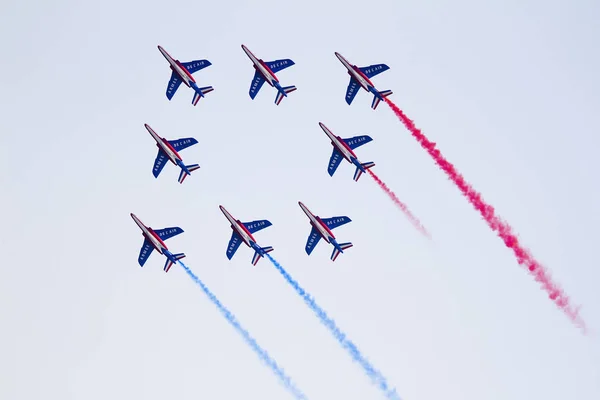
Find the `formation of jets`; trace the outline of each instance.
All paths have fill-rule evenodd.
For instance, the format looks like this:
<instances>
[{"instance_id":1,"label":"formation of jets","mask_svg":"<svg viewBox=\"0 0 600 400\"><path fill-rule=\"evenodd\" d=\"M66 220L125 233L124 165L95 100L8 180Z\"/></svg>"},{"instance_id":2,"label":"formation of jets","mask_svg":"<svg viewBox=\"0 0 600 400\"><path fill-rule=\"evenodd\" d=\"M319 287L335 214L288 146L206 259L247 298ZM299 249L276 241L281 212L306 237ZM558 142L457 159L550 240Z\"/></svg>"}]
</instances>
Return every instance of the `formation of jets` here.
<instances>
[{"instance_id":1,"label":"formation of jets","mask_svg":"<svg viewBox=\"0 0 600 400\"><path fill-rule=\"evenodd\" d=\"M275 74L280 71L296 64L290 59L281 59L266 62L256 57L245 45L240 45L252 62L255 72L249 92L251 99L255 98L265 82L277 89L275 104L279 105L283 97L297 89L294 85L282 87ZM350 79L345 98L348 105L352 103L356 95L361 88L374 95L371 107L375 110L379 103L386 97L394 93L390 90L378 91L370 79L390 68L385 64L376 64L364 67L359 67L349 62L339 53L335 52L336 56L348 71ZM172 58L161 46L157 46L159 50L169 63L172 73L166 92L167 99L171 100L182 82L194 89L193 105L197 105L199 99L214 90L212 86L198 87L192 74L211 65L210 61L204 59L187 62L181 62Z\"/></svg>"},{"instance_id":2,"label":"formation of jets","mask_svg":"<svg viewBox=\"0 0 600 400\"><path fill-rule=\"evenodd\" d=\"M256 56L243 44L242 49L251 61L255 72L250 85L249 95L251 99L255 98L265 82L276 89L275 105L279 105L285 96L298 89L294 86L282 86L275 73L296 64L290 59L279 59L272 61L264 61ZM199 87L192 74L212 65L210 61L204 59L182 62L174 58L162 47L158 45L158 49L168 62L172 72L166 91L166 97L171 100L182 83L194 90L192 102L194 106L208 93L214 90L212 86ZM243 222L233 217L223 206L218 206L232 227L232 234L226 249L226 257L231 260L243 242L254 252L251 262L255 265L274 249L270 246L261 247L252 234L272 225L269 220L258 220ZM155 141L158 148L158 153L154 162L152 173L156 179L169 161L181 169L178 180L181 184L194 171L201 167L197 164L185 165L179 152L199 142L193 137L169 140L159 135L146 123L145 128ZM361 162L353 150L373 140L369 135L356 136L344 139L336 135L320 121L319 125L331 142L333 149L328 166L328 174L332 177L342 161L345 160L356 167L353 179L357 181L364 172L376 165L372 162ZM305 248L306 253L310 255L321 239L334 247L330 259L335 262L340 253L354 245L350 242L339 243L331 230L352 221L346 216L322 218L312 213L301 201L297 203L308 218L311 228ZM371 109L376 109L380 102L393 93L391 90L378 91L370 79L390 68L385 64L376 64L364 67L359 67L349 62L339 53L335 52L336 56L347 70L350 80L345 97L347 104L350 105L361 88L374 95ZM178 227L155 229L143 224L137 216L131 213L132 218L142 232L144 241L137 260L142 267L154 250L166 257L164 271L168 272L171 266L179 260L185 257L184 253L172 253L165 244L166 240L184 232Z\"/></svg>"}]
</instances>

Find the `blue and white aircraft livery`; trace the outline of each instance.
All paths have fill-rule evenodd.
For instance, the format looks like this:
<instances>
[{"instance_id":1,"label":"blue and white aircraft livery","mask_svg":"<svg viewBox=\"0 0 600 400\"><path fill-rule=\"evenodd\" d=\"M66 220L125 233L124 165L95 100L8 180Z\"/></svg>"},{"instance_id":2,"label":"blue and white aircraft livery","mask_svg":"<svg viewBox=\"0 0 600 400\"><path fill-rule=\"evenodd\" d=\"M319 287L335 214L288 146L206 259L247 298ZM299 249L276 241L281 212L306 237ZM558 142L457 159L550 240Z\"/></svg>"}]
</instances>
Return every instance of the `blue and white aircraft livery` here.
<instances>
[{"instance_id":1,"label":"blue and white aircraft livery","mask_svg":"<svg viewBox=\"0 0 600 400\"><path fill-rule=\"evenodd\" d=\"M378 64L360 68L355 65L351 65L342 55L335 51L336 56L347 69L350 76L350 82L346 94L346 101L349 106L361 87L365 90L374 94L373 102L371 107L375 110L377 107L380 101L384 101L384 98L392 94L392 90L386 90L379 92L374 86L374 85L369 79L390 68L385 64Z\"/></svg>"},{"instance_id":2,"label":"blue and white aircraft livery","mask_svg":"<svg viewBox=\"0 0 600 400\"><path fill-rule=\"evenodd\" d=\"M283 97L287 97L287 94L298 89L294 86L281 87L278 79L275 75L277 72L295 64L291 59L284 59L267 62L257 58L245 45L241 45L242 48L254 65L255 72L249 92L251 99L254 99L264 83L267 82L278 90L274 104L279 105Z\"/></svg>"},{"instance_id":3,"label":"blue and white aircraft livery","mask_svg":"<svg viewBox=\"0 0 600 400\"><path fill-rule=\"evenodd\" d=\"M192 75L194 73L211 65L211 63L207 60L196 60L184 63L174 59L159 44L158 48L161 53L167 60L169 62L172 73L171 77L169 81L166 93L167 97L170 101L182 82L186 84L186 86L193 88L194 92L192 103L195 107L201 97L205 97L206 94L214 90L212 86L202 87L198 87L196 82Z\"/></svg>"},{"instance_id":4,"label":"blue and white aircraft livery","mask_svg":"<svg viewBox=\"0 0 600 400\"><path fill-rule=\"evenodd\" d=\"M183 138L169 141L161 137L147 124L144 124L147 130L157 143L158 153L153 166L153 175L157 178L168 161L170 161L181 168L178 180L181 185L187 176L192 174L190 173L200 168L198 164L185 165L183 162L181 157L178 152L186 148L198 143L196 139L192 138Z\"/></svg>"},{"instance_id":5,"label":"blue and white aircraft livery","mask_svg":"<svg viewBox=\"0 0 600 400\"><path fill-rule=\"evenodd\" d=\"M220 205L220 209L231 224L233 231L226 252L228 258L230 261L243 241L248 246L256 251L252 259L252 264L256 266L261 257L272 251L273 247L269 246L261 248L251 234L273 225L267 220L260 220L249 222L242 222L234 218L224 207Z\"/></svg>"},{"instance_id":6,"label":"blue and white aircraft livery","mask_svg":"<svg viewBox=\"0 0 600 400\"><path fill-rule=\"evenodd\" d=\"M305 249L308 255L310 255L322 237L327 243L332 244L334 248L330 260L335 261L339 254L354 245L350 242L338 244L335 237L331 231L336 228L352 221L348 216L341 216L329 218L321 218L312 214L304 204L299 201L298 203L301 208L308 217L312 226Z\"/></svg>"},{"instance_id":7,"label":"blue and white aircraft livery","mask_svg":"<svg viewBox=\"0 0 600 400\"><path fill-rule=\"evenodd\" d=\"M330 139L333 146L333 152L329 161L328 171L330 176L333 176L343 158L357 167L354 176L354 181L358 181L362 173L366 173L366 170L376 165L372 162L361 163L353 151L356 148L373 140L370 136L365 135L344 139L333 134L323 123L319 122L319 124L322 129Z\"/></svg>"},{"instance_id":8,"label":"blue and white aircraft livery","mask_svg":"<svg viewBox=\"0 0 600 400\"><path fill-rule=\"evenodd\" d=\"M168 249L164 241L183 232L181 228L177 227L173 227L155 230L150 227L145 226L132 212L130 215L141 230L144 238L144 242L139 255L138 262L143 267L153 250L157 250L161 254L165 255L167 259L163 271L168 272L171 266L179 260L185 257L185 253L172 254Z\"/></svg>"}]
</instances>

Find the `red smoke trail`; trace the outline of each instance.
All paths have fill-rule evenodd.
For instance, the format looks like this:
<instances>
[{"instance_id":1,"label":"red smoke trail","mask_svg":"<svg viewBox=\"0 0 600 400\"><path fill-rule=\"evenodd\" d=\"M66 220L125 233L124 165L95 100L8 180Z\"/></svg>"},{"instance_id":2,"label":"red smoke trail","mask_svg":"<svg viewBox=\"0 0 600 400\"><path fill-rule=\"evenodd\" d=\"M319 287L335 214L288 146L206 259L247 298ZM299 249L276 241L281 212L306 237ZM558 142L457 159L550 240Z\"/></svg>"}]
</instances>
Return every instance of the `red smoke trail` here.
<instances>
[{"instance_id":1,"label":"red smoke trail","mask_svg":"<svg viewBox=\"0 0 600 400\"><path fill-rule=\"evenodd\" d=\"M570 303L569 299L559 286L552 281L549 271L534 258L527 249L523 247L509 225L497 216L493 207L485 202L480 194L470 186L452 164L446 160L439 150L435 148L436 144L428 140L407 116L389 99L385 98L386 102L413 136L430 155L440 167L458 187L471 204L478 210L487 223L498 235L504 241L505 245L513 251L519 264L526 267L549 295L550 299L561 309L565 312L572 321L586 333L586 328L583 320L578 314L578 308L574 308Z\"/></svg>"},{"instance_id":2,"label":"red smoke trail","mask_svg":"<svg viewBox=\"0 0 600 400\"><path fill-rule=\"evenodd\" d=\"M424 235L431 240L431 236L425 228L418 219L413 215L405 204L399 200L395 193L370 169L367 169L367 171L384 192L386 192L390 198L396 205L406 216L415 227Z\"/></svg>"}]
</instances>

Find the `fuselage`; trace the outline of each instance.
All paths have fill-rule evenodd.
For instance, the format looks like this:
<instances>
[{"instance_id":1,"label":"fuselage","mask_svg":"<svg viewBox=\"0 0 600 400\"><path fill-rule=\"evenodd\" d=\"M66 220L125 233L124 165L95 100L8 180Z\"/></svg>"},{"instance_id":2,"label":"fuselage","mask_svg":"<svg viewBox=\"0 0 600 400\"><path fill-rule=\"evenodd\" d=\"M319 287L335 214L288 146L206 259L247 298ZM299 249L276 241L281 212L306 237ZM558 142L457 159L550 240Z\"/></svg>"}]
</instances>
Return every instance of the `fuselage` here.
<instances>
[{"instance_id":1,"label":"fuselage","mask_svg":"<svg viewBox=\"0 0 600 400\"><path fill-rule=\"evenodd\" d=\"M231 224L232 229L234 229L242 239L247 246L253 247L253 244L256 244L256 241L252 235L240 221L235 219L223 206L219 206L221 210Z\"/></svg>"},{"instance_id":2,"label":"fuselage","mask_svg":"<svg viewBox=\"0 0 600 400\"><path fill-rule=\"evenodd\" d=\"M319 124L322 129L331 140L332 144L342 155L345 159L351 163L355 163L353 160L359 161L356 155L350 147L339 137L333 134L324 124L320 122Z\"/></svg>"},{"instance_id":3,"label":"fuselage","mask_svg":"<svg viewBox=\"0 0 600 400\"><path fill-rule=\"evenodd\" d=\"M363 88L367 91L371 91L371 88L375 89L374 85L360 69L354 65L352 65L339 53L335 52L336 56L347 69L350 76L354 78L361 86Z\"/></svg>"},{"instance_id":4,"label":"fuselage","mask_svg":"<svg viewBox=\"0 0 600 400\"><path fill-rule=\"evenodd\" d=\"M323 239L330 243L335 240L335 237L331 231L321 219L320 217L313 215L303 203L299 201L298 203L301 208L309 219L311 224L319 233Z\"/></svg>"},{"instance_id":5,"label":"fuselage","mask_svg":"<svg viewBox=\"0 0 600 400\"><path fill-rule=\"evenodd\" d=\"M166 58L170 65L170 67L175 73L179 75L180 79L189 87L197 83L193 77L183 65L179 61L172 58L166 50L164 50L159 44L158 48L162 55Z\"/></svg>"},{"instance_id":6,"label":"fuselage","mask_svg":"<svg viewBox=\"0 0 600 400\"><path fill-rule=\"evenodd\" d=\"M148 131L157 143L157 147L163 151L167 156L172 163L179 166L182 162L182 158L169 142L163 138L162 138L147 124L144 125Z\"/></svg>"},{"instance_id":7,"label":"fuselage","mask_svg":"<svg viewBox=\"0 0 600 400\"><path fill-rule=\"evenodd\" d=\"M244 51L254 64L254 68L260 73L269 85L274 86L278 85L279 81L275 75L263 61L259 59L244 45L241 46Z\"/></svg>"},{"instance_id":8,"label":"fuselage","mask_svg":"<svg viewBox=\"0 0 600 400\"><path fill-rule=\"evenodd\" d=\"M141 230L145 239L149 241L152 245L159 253L164 254L164 251L168 251L166 244L159 238L152 228L145 226L132 212L130 215Z\"/></svg>"}]
</instances>

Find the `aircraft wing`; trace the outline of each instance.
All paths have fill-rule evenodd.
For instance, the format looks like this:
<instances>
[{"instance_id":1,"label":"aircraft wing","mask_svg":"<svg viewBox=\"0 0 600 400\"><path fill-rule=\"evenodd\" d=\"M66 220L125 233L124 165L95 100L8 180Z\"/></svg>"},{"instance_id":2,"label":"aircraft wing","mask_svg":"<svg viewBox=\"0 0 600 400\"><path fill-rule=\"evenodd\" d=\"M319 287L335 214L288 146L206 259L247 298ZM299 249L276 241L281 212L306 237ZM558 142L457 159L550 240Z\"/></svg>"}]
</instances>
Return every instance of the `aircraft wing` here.
<instances>
[{"instance_id":1,"label":"aircraft wing","mask_svg":"<svg viewBox=\"0 0 600 400\"><path fill-rule=\"evenodd\" d=\"M242 242L242 240L240 236L234 231L233 230L228 246L226 253L227 257L231 260L231 259L234 255Z\"/></svg>"},{"instance_id":2,"label":"aircraft wing","mask_svg":"<svg viewBox=\"0 0 600 400\"><path fill-rule=\"evenodd\" d=\"M177 227L171 227L167 228L154 230L157 234L162 240L166 240L172 237L182 233L184 232L181 228Z\"/></svg>"},{"instance_id":3,"label":"aircraft wing","mask_svg":"<svg viewBox=\"0 0 600 400\"><path fill-rule=\"evenodd\" d=\"M333 176L343 158L342 154L334 147L333 152L330 158L328 168L328 172L330 176Z\"/></svg>"},{"instance_id":4,"label":"aircraft wing","mask_svg":"<svg viewBox=\"0 0 600 400\"><path fill-rule=\"evenodd\" d=\"M346 101L348 105L350 105L354 99L360 88L360 84L352 77L351 76L350 80L346 93Z\"/></svg>"},{"instance_id":5,"label":"aircraft wing","mask_svg":"<svg viewBox=\"0 0 600 400\"><path fill-rule=\"evenodd\" d=\"M321 238L321 236L317 230L313 227L309 235L305 249L307 254L310 255L318 243Z\"/></svg>"},{"instance_id":6,"label":"aircraft wing","mask_svg":"<svg viewBox=\"0 0 600 400\"><path fill-rule=\"evenodd\" d=\"M211 65L213 65L207 60L196 60L188 62L182 63L183 66L187 69L190 74L192 74L198 71Z\"/></svg>"},{"instance_id":7,"label":"aircraft wing","mask_svg":"<svg viewBox=\"0 0 600 400\"><path fill-rule=\"evenodd\" d=\"M372 65L365 67L358 68L369 78L371 78L389 69L389 67L385 64L374 64L376 65Z\"/></svg>"},{"instance_id":8,"label":"aircraft wing","mask_svg":"<svg viewBox=\"0 0 600 400\"><path fill-rule=\"evenodd\" d=\"M356 136L351 138L343 139L346 144L352 149L354 149L363 145L373 140L372 139L371 137L367 135L363 135L361 136Z\"/></svg>"},{"instance_id":9,"label":"aircraft wing","mask_svg":"<svg viewBox=\"0 0 600 400\"><path fill-rule=\"evenodd\" d=\"M180 138L182 139L171 140L173 141L168 141L173 147L176 151L180 151L186 148L196 144L198 143L196 139L192 138Z\"/></svg>"},{"instance_id":10,"label":"aircraft wing","mask_svg":"<svg viewBox=\"0 0 600 400\"><path fill-rule=\"evenodd\" d=\"M328 228L332 230L340 226L348 223L352 221L351 220L350 218L346 216L337 216L339 217L326 218L322 218L322 221L326 224Z\"/></svg>"},{"instance_id":11,"label":"aircraft wing","mask_svg":"<svg viewBox=\"0 0 600 400\"><path fill-rule=\"evenodd\" d=\"M166 164L167 164L168 158L166 154L160 149L159 150L157 156L154 163L153 170L153 175L157 178Z\"/></svg>"},{"instance_id":12,"label":"aircraft wing","mask_svg":"<svg viewBox=\"0 0 600 400\"><path fill-rule=\"evenodd\" d=\"M145 239L142 248L141 248L138 260L139 264L143 267L143 266L151 254L154 249L154 248L149 241Z\"/></svg>"},{"instance_id":13,"label":"aircraft wing","mask_svg":"<svg viewBox=\"0 0 600 400\"><path fill-rule=\"evenodd\" d=\"M182 81L177 73L174 72L173 71L167 88L166 95L169 100L171 100L178 88L182 82Z\"/></svg>"},{"instance_id":14,"label":"aircraft wing","mask_svg":"<svg viewBox=\"0 0 600 400\"><path fill-rule=\"evenodd\" d=\"M272 225L270 221L266 220L257 220L255 221L247 222L243 222L243 224L248 230L251 234L261 230L268 227Z\"/></svg>"},{"instance_id":15,"label":"aircraft wing","mask_svg":"<svg viewBox=\"0 0 600 400\"><path fill-rule=\"evenodd\" d=\"M286 68L294 65L295 64L292 60L288 59L282 59L280 60L270 61L265 63L268 67L273 73L276 73Z\"/></svg>"},{"instance_id":16,"label":"aircraft wing","mask_svg":"<svg viewBox=\"0 0 600 400\"><path fill-rule=\"evenodd\" d=\"M251 99L254 99L261 88L265 81L261 73L260 72L256 71L252 81L251 86L249 92Z\"/></svg>"}]
</instances>

